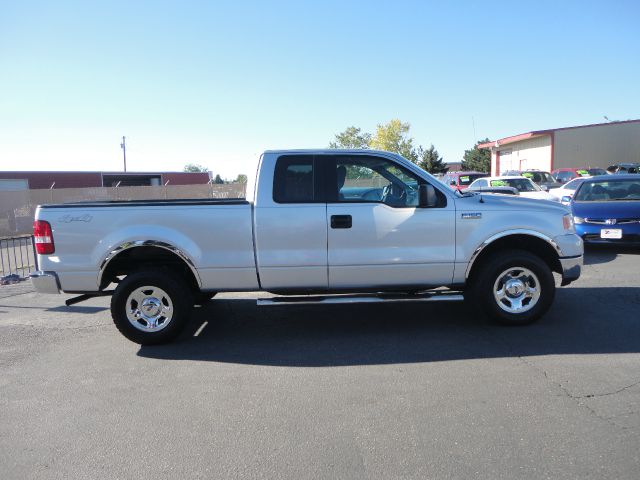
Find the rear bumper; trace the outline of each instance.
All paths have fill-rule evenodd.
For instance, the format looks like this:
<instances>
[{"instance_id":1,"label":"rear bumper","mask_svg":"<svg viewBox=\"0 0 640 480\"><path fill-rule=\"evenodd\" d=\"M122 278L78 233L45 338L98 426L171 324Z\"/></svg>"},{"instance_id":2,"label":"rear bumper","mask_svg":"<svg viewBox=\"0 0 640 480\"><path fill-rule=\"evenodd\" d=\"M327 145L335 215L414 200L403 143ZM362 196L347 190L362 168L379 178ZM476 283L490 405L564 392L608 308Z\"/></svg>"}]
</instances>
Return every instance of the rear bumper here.
<instances>
[{"instance_id":1,"label":"rear bumper","mask_svg":"<svg viewBox=\"0 0 640 480\"><path fill-rule=\"evenodd\" d=\"M562 279L561 286L565 286L569 284L580 277L583 264L583 254L575 257L571 257L559 258L562 269Z\"/></svg>"},{"instance_id":2,"label":"rear bumper","mask_svg":"<svg viewBox=\"0 0 640 480\"><path fill-rule=\"evenodd\" d=\"M39 293L43 293L56 294L60 293L60 287L59 280L55 272L37 271L30 274L31 281L34 287Z\"/></svg>"}]
</instances>

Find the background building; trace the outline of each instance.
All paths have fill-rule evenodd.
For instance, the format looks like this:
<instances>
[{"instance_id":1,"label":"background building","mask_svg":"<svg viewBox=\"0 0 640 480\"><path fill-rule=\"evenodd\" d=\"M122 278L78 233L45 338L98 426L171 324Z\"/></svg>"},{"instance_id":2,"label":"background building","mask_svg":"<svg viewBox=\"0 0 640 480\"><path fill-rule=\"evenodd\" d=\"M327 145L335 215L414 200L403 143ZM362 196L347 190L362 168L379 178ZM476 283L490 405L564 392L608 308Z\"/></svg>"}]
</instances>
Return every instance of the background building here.
<instances>
[{"instance_id":1,"label":"background building","mask_svg":"<svg viewBox=\"0 0 640 480\"><path fill-rule=\"evenodd\" d=\"M509 170L537 169L545 171L550 171L560 168L581 168L597 167L606 168L611 165L624 162L640 162L640 120L623 121L527 132L478 145L480 148L491 149L491 174L498 175Z\"/></svg>"},{"instance_id":2,"label":"background building","mask_svg":"<svg viewBox=\"0 0 640 480\"><path fill-rule=\"evenodd\" d=\"M2 171L0 175L0 188L5 190L22 189L49 189L55 183L54 189L69 188L104 187L123 186L159 186L167 184L172 185L187 185L206 184L211 180L210 172L127 172L100 172L44 171Z\"/></svg>"},{"instance_id":3,"label":"background building","mask_svg":"<svg viewBox=\"0 0 640 480\"><path fill-rule=\"evenodd\" d=\"M453 172L462 171L462 162L447 162L446 165L448 168L448 172Z\"/></svg>"}]
</instances>

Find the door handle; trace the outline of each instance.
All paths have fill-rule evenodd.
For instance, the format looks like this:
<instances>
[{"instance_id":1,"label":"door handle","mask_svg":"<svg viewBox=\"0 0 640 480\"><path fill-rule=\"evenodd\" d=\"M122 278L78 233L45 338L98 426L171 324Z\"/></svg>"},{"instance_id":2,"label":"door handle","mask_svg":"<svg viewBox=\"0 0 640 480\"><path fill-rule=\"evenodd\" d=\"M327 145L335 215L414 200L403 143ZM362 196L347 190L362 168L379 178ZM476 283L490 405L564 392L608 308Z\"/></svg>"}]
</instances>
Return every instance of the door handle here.
<instances>
[{"instance_id":1,"label":"door handle","mask_svg":"<svg viewBox=\"0 0 640 480\"><path fill-rule=\"evenodd\" d=\"M331 228L336 229L348 229L352 227L352 215L331 215Z\"/></svg>"}]
</instances>

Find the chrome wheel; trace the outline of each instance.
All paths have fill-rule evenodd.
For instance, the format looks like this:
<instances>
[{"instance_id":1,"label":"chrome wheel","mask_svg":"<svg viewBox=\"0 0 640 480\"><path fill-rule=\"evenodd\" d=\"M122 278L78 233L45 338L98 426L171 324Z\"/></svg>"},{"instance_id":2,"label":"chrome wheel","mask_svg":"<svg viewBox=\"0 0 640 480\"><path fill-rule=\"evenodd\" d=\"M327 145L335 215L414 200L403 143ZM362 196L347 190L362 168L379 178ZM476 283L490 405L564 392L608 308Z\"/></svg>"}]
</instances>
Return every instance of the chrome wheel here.
<instances>
[{"instance_id":1,"label":"chrome wheel","mask_svg":"<svg viewBox=\"0 0 640 480\"><path fill-rule=\"evenodd\" d=\"M541 288L540 283L537 277L531 270L521 267L511 267L499 274L494 284L493 289L494 297L499 307L504 311L511 314L520 314L529 311L537 304L541 294Z\"/></svg>"},{"instance_id":2,"label":"chrome wheel","mask_svg":"<svg viewBox=\"0 0 640 480\"><path fill-rule=\"evenodd\" d=\"M155 332L164 329L172 320L174 311L172 301L168 294L162 289L156 286L143 286L134 290L128 297L125 305L127 318L134 327L144 332Z\"/></svg>"}]
</instances>

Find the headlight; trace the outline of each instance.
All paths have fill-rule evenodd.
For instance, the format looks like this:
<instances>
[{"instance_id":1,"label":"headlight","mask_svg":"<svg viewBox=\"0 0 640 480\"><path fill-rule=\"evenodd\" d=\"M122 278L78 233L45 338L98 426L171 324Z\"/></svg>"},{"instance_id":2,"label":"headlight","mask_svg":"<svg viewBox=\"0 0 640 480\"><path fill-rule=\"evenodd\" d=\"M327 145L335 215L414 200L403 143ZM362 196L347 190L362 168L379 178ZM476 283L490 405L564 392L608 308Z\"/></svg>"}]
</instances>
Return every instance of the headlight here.
<instances>
[{"instance_id":1,"label":"headlight","mask_svg":"<svg viewBox=\"0 0 640 480\"><path fill-rule=\"evenodd\" d=\"M576 224L582 224L584 223L584 219L583 217L575 216L573 218L573 222Z\"/></svg>"},{"instance_id":2,"label":"headlight","mask_svg":"<svg viewBox=\"0 0 640 480\"><path fill-rule=\"evenodd\" d=\"M565 230L570 231L574 230L574 222L573 218L571 214L566 214L564 215L563 216L563 226Z\"/></svg>"}]
</instances>

